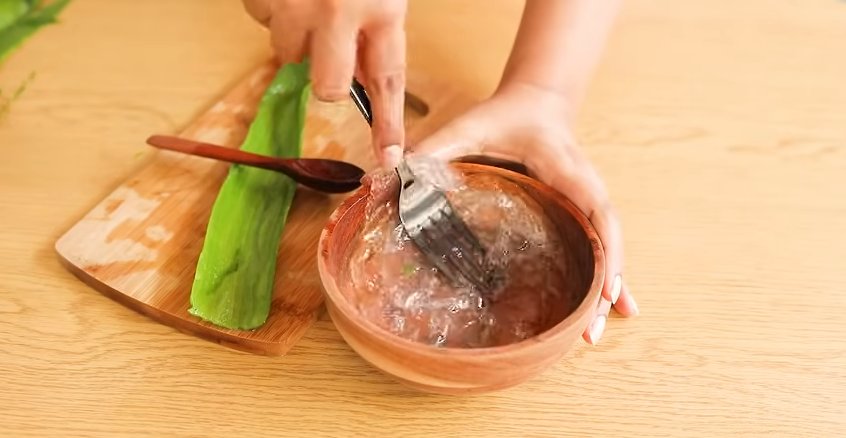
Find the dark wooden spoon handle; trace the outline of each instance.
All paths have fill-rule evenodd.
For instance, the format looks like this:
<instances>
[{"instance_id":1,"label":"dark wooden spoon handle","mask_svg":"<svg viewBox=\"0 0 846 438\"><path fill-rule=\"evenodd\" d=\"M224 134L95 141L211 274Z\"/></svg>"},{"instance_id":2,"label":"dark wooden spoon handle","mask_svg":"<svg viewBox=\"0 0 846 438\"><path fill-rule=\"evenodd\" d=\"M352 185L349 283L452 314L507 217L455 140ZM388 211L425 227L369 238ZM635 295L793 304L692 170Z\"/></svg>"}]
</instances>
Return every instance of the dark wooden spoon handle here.
<instances>
[{"instance_id":1,"label":"dark wooden spoon handle","mask_svg":"<svg viewBox=\"0 0 846 438\"><path fill-rule=\"evenodd\" d=\"M289 167L284 163L280 163L279 159L246 152L239 149L228 148L211 144L178 137L159 135L153 135L146 140L148 144L155 147L227 162L252 166L271 170L280 171L284 167Z\"/></svg>"},{"instance_id":2,"label":"dark wooden spoon handle","mask_svg":"<svg viewBox=\"0 0 846 438\"><path fill-rule=\"evenodd\" d=\"M276 158L211 144L178 137L161 135L153 135L146 140L149 145L159 148L207 158L280 172L285 174L299 183L319 191L330 193L342 193L354 190L360 186L360 180L365 174L364 170L350 163L336 160L316 158Z\"/></svg>"}]
</instances>

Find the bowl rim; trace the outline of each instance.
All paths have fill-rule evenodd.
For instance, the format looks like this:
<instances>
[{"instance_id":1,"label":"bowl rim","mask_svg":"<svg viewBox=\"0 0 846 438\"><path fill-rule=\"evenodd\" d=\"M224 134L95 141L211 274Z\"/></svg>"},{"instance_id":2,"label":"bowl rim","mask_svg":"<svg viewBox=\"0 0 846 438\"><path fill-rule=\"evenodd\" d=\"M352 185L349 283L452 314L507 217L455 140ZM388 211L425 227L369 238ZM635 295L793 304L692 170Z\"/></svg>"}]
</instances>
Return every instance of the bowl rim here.
<instances>
[{"instance_id":1,"label":"bowl rim","mask_svg":"<svg viewBox=\"0 0 846 438\"><path fill-rule=\"evenodd\" d=\"M326 260L329 256L329 239L333 234L336 226L354 206L361 202L366 202L369 191L369 186L362 186L346 199L335 209L321 232L318 243L317 260L318 270L324 295L345 318L376 337L381 341L405 349L432 356L440 356L484 358L502 356L544 344L553 339L566 334L570 326L581 318L584 312L596 307L600 297L605 275L605 250L598 233L588 218L569 198L537 179L499 167L474 163L454 162L450 164L465 172L491 172L513 180L520 184L529 185L547 195L557 204L561 206L575 219L586 236L591 247L594 260L594 275L589 288L582 301L569 315L548 329L535 336L514 343L490 347L470 348L438 347L406 339L392 333L369 320L361 317L359 312L355 308L343 295L334 277L329 274Z\"/></svg>"}]
</instances>

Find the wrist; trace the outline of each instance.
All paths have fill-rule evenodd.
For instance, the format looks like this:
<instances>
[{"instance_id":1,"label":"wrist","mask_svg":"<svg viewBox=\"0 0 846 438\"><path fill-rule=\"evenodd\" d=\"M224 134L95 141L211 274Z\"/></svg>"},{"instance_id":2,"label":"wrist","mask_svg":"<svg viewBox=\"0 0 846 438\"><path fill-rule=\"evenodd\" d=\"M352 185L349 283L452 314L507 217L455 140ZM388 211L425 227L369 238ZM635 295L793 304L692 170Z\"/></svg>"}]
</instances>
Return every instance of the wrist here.
<instances>
[{"instance_id":1,"label":"wrist","mask_svg":"<svg viewBox=\"0 0 846 438\"><path fill-rule=\"evenodd\" d=\"M519 80L509 80L501 83L493 94L492 99L514 102L520 102L515 107L524 108L530 114L536 114L569 122L575 117L576 106L574 100L565 92L554 87L548 87L541 83Z\"/></svg>"},{"instance_id":2,"label":"wrist","mask_svg":"<svg viewBox=\"0 0 846 438\"><path fill-rule=\"evenodd\" d=\"M581 102L588 88L593 72L599 61L607 38L611 31L621 1L567 0L556 1L538 0L527 0L515 41L501 80L501 88L507 88L514 84L525 84L562 95L570 103L571 113Z\"/></svg>"}]
</instances>

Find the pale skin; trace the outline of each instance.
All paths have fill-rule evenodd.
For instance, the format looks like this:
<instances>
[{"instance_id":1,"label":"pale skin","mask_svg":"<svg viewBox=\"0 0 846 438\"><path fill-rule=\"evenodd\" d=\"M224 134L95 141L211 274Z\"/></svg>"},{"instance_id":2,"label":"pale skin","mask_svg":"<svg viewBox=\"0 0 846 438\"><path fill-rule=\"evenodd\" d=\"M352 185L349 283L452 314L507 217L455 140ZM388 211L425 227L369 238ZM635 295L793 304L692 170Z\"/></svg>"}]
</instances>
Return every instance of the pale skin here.
<instances>
[{"instance_id":1,"label":"pale skin","mask_svg":"<svg viewBox=\"0 0 846 438\"><path fill-rule=\"evenodd\" d=\"M323 101L347 100L350 81L355 77L368 89L373 105L373 144L376 155L384 166L393 166L403 153L428 154L450 159L468 155L482 155L522 162L532 175L569 197L590 219L600 236L606 251L606 277L594 319L584 332L584 340L595 345L601 339L611 307L624 316L638 315L638 307L623 278L623 243L621 227L602 179L583 153L572 134L571 125L600 56L620 5L620 0L527 0L517 37L499 85L493 95L416 145L406 148L402 122L405 81L405 29L406 0L244 0L247 11L270 30L272 43L280 62L299 62L306 56L310 59L314 94Z\"/></svg>"}]
</instances>

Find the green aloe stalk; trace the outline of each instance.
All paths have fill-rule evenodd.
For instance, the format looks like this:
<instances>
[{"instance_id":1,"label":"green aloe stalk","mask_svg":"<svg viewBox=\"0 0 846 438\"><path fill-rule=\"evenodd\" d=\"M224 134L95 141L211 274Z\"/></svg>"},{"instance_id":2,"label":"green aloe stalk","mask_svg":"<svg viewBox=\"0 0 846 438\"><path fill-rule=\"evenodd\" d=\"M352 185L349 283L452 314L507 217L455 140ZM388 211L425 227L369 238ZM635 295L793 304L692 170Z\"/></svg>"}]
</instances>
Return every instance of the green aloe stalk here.
<instances>
[{"instance_id":1,"label":"green aloe stalk","mask_svg":"<svg viewBox=\"0 0 846 438\"><path fill-rule=\"evenodd\" d=\"M232 165L213 206L202 251L200 255L192 289L190 313L219 326L231 329L254 329L264 324L269 313L276 269L278 247L289 210L295 194L296 183L285 175L267 170L238 165ZM298 64L288 64L280 69L261 100L256 116L241 147L245 151L279 157L296 157L300 155L306 108L310 90L308 61Z\"/></svg>"}]
</instances>

